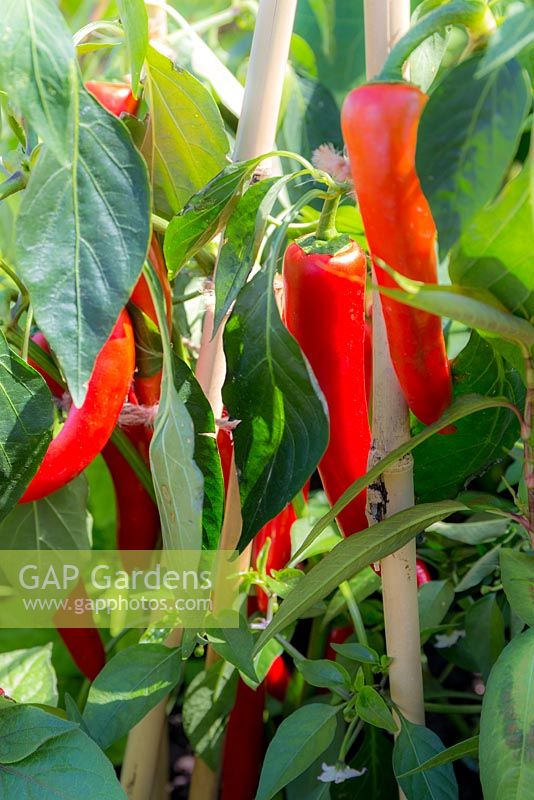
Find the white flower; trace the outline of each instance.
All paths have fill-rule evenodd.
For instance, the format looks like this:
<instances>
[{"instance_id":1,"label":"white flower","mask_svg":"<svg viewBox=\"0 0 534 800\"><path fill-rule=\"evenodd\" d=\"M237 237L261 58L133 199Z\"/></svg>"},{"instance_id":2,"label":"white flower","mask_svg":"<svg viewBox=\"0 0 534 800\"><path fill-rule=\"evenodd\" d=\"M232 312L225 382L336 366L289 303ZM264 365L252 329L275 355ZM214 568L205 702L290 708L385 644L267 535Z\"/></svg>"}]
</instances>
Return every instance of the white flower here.
<instances>
[{"instance_id":1,"label":"white flower","mask_svg":"<svg viewBox=\"0 0 534 800\"><path fill-rule=\"evenodd\" d=\"M447 648L452 646L457 643L458 639L465 637L466 633L464 630L454 630L447 634L436 634L434 646L439 649L442 648Z\"/></svg>"},{"instance_id":2,"label":"white flower","mask_svg":"<svg viewBox=\"0 0 534 800\"><path fill-rule=\"evenodd\" d=\"M340 763L333 765L327 765L326 763L322 763L322 773L318 776L318 780L325 783L331 782L338 784L352 778L359 777L366 773L367 769L365 768L360 771L349 767L348 765Z\"/></svg>"}]
</instances>

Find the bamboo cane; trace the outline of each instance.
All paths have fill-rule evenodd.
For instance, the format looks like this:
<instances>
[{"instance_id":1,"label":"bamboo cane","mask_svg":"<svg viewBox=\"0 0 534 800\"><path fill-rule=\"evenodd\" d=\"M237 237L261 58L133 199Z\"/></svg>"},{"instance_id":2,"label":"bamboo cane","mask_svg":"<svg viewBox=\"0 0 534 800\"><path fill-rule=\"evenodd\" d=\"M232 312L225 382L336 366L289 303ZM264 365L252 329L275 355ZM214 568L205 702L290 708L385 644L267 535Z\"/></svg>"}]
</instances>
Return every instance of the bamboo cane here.
<instances>
[{"instance_id":1,"label":"bamboo cane","mask_svg":"<svg viewBox=\"0 0 534 800\"><path fill-rule=\"evenodd\" d=\"M387 653L394 660L390 666L389 679L391 696L405 717L415 723L424 724L424 710L415 560L415 540L381 561L381 565ZM373 445L369 462L374 463L410 437L408 410L391 362L379 292L375 291L373 302ZM410 16L410 0L364 0L366 69L367 77L372 78L379 72L390 48L409 26ZM376 509L385 507L381 504L387 497L386 514L391 515L414 504L413 476L413 461L410 455L385 472L382 477L383 492L381 497L370 491L368 516L371 525L378 520ZM400 797L405 797L399 789Z\"/></svg>"},{"instance_id":2,"label":"bamboo cane","mask_svg":"<svg viewBox=\"0 0 534 800\"><path fill-rule=\"evenodd\" d=\"M279 0L276 4L269 0L261 0L256 22L240 118L233 157L234 161L246 160L270 151L274 143L288 55L296 8L296 0ZM222 342L223 324L213 338L214 307L212 302L206 308L201 349L197 365L197 377L211 403L216 419L222 415L223 406L221 394L226 368ZM241 530L241 515L239 491L235 464L232 460L225 514L220 545L221 549L235 549ZM190 800L211 800L216 797L218 789L218 777L201 759L196 758L189 796ZM242 570L247 568L250 561L250 547L241 555L239 565ZM208 648L206 666L212 664L216 657L212 650Z\"/></svg>"}]
</instances>

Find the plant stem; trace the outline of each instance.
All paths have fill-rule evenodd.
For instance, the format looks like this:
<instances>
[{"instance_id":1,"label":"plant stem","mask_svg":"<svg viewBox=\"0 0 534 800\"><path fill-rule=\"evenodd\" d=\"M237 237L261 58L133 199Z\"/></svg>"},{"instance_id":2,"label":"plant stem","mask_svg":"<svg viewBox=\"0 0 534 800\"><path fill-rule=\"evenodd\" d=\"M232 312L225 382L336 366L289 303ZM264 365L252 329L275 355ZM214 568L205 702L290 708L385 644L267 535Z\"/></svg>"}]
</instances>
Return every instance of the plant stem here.
<instances>
[{"instance_id":1,"label":"plant stem","mask_svg":"<svg viewBox=\"0 0 534 800\"><path fill-rule=\"evenodd\" d=\"M462 705L450 704L443 704L428 702L425 705L425 710L435 713L442 713L480 714L482 706L481 704L466 704Z\"/></svg>"},{"instance_id":2,"label":"plant stem","mask_svg":"<svg viewBox=\"0 0 534 800\"><path fill-rule=\"evenodd\" d=\"M521 432L521 435L524 447L524 477L527 493L529 533L532 548L534 549L534 362L529 352L525 359L526 385L526 394L524 416Z\"/></svg>"},{"instance_id":3,"label":"plant stem","mask_svg":"<svg viewBox=\"0 0 534 800\"><path fill-rule=\"evenodd\" d=\"M338 757L338 761L344 762L349 751L363 727L363 721L356 716L349 724L340 748Z\"/></svg>"},{"instance_id":4,"label":"plant stem","mask_svg":"<svg viewBox=\"0 0 534 800\"><path fill-rule=\"evenodd\" d=\"M22 295L26 297L27 293L26 288L13 269L2 259L0 259L0 269L5 272L17 287Z\"/></svg>"},{"instance_id":5,"label":"plant stem","mask_svg":"<svg viewBox=\"0 0 534 800\"><path fill-rule=\"evenodd\" d=\"M23 339L21 351L21 358L27 362L28 358L28 353L29 345L31 334L31 329L33 322L33 310L31 304L28 308L27 313Z\"/></svg>"},{"instance_id":6,"label":"plant stem","mask_svg":"<svg viewBox=\"0 0 534 800\"><path fill-rule=\"evenodd\" d=\"M278 634L275 638L282 646L287 653L296 661L300 661L304 660L304 656L284 637Z\"/></svg>"},{"instance_id":7,"label":"plant stem","mask_svg":"<svg viewBox=\"0 0 534 800\"><path fill-rule=\"evenodd\" d=\"M479 2L475 0L455 0L438 8L424 17L394 46L386 60L378 80L389 81L402 81L403 68L405 63L416 48L432 35L447 26L452 25L461 25L467 28L469 32L477 38L490 32L495 26L494 18L484 2Z\"/></svg>"},{"instance_id":8,"label":"plant stem","mask_svg":"<svg viewBox=\"0 0 534 800\"><path fill-rule=\"evenodd\" d=\"M160 233L165 233L169 225L169 222L163 218L153 213L152 213L151 217L153 230L154 230Z\"/></svg>"},{"instance_id":9,"label":"plant stem","mask_svg":"<svg viewBox=\"0 0 534 800\"><path fill-rule=\"evenodd\" d=\"M362 617L358 606L354 598L350 585L347 581L343 581L339 587L340 591L346 602L348 610L352 620L356 634L359 643L365 646L368 646L368 639Z\"/></svg>"},{"instance_id":10,"label":"plant stem","mask_svg":"<svg viewBox=\"0 0 534 800\"><path fill-rule=\"evenodd\" d=\"M328 194L325 199L317 227L315 235L318 240L328 241L337 236L336 221L336 214L340 199L340 193L332 195Z\"/></svg>"}]
</instances>

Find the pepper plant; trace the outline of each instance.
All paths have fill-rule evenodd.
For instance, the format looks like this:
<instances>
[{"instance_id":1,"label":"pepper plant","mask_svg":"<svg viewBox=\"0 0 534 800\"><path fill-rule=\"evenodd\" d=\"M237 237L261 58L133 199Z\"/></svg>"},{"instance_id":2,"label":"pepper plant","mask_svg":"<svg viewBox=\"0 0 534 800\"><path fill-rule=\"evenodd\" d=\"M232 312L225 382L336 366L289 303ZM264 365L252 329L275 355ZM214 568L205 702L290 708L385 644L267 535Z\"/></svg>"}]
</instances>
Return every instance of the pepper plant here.
<instances>
[{"instance_id":1,"label":"pepper plant","mask_svg":"<svg viewBox=\"0 0 534 800\"><path fill-rule=\"evenodd\" d=\"M136 624L117 611L103 620L97 608L76 628L59 605L46 626L32 605L15 621L6 610L16 589L7 577L0 591L0 796L7 798L174 798L238 800L380 798L527 798L534 776L534 604L534 232L532 100L534 10L528 0L427 0L412 4L412 25L392 47L380 74L365 78L364 3L302 0L296 3L210 0L163 3L139 0L6 0L0 33L0 385L0 544L6 576L10 555L64 562L68 553L118 553L126 568L128 599L136 598L133 574L143 572L143 553L234 551L236 624L218 612L216 588L203 624L187 625L179 612ZM384 615L381 562L415 539L418 571L406 566L419 613L420 648L415 662L392 641ZM380 344L391 360L391 387L410 409L410 436L389 452L379 450L379 413L392 398L376 396ZM399 662L423 679L425 724L391 688ZM386 475L413 463L414 504L392 514ZM68 604L90 607L95 593L80 577L67 589ZM264 112L271 114L272 143L261 138ZM257 92L263 68L276 84Z\"/></svg>"}]
</instances>

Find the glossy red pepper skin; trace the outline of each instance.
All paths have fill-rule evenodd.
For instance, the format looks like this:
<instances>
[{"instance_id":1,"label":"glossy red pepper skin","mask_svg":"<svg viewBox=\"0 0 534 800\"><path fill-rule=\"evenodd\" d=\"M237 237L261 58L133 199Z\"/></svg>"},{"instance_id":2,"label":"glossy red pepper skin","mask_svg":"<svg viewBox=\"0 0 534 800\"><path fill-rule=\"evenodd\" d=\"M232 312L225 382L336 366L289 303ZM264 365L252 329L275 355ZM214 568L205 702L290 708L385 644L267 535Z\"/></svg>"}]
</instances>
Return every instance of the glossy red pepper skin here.
<instances>
[{"instance_id":1,"label":"glossy red pepper skin","mask_svg":"<svg viewBox=\"0 0 534 800\"><path fill-rule=\"evenodd\" d=\"M416 574L417 586L419 587L426 583L430 582L432 579L429 571L425 563L420 559L416 559Z\"/></svg>"},{"instance_id":2,"label":"glossy red pepper skin","mask_svg":"<svg viewBox=\"0 0 534 800\"><path fill-rule=\"evenodd\" d=\"M227 728L222 767L220 800L253 800L256 794L264 751L263 715L265 700L265 689L263 683L254 691L240 679L238 685L235 703L230 715Z\"/></svg>"},{"instance_id":3,"label":"glossy red pepper skin","mask_svg":"<svg viewBox=\"0 0 534 800\"><path fill-rule=\"evenodd\" d=\"M428 98L417 87L402 83L391 84L377 83L363 86L352 91L345 100L342 112L342 130L349 157L357 197L371 254L407 277L430 284L437 284L436 227L415 170L415 154L419 119ZM440 318L382 296L382 302L392 360L402 391L411 410L425 425L436 421L450 404L452 397L451 377ZM377 280L380 286L397 288L396 281L375 262Z\"/></svg>"},{"instance_id":4,"label":"glossy red pepper skin","mask_svg":"<svg viewBox=\"0 0 534 800\"><path fill-rule=\"evenodd\" d=\"M130 86L126 83L98 81L86 81L85 87L108 111L118 117L123 113L135 115L139 106L139 100L133 96Z\"/></svg>"},{"instance_id":5,"label":"glossy red pepper skin","mask_svg":"<svg viewBox=\"0 0 534 800\"><path fill-rule=\"evenodd\" d=\"M299 343L311 366L328 404L330 423L330 442L318 468L329 503L334 504L351 483L366 473L370 441L370 432L366 398L364 344L365 319L364 314L366 269L366 258L360 247L354 242L335 255L307 253L295 241L286 250L283 268L284 300L284 323ZM338 515L338 523L344 535L348 536L367 527L365 512L366 496L365 490Z\"/></svg>"},{"instance_id":6,"label":"glossy red pepper skin","mask_svg":"<svg viewBox=\"0 0 534 800\"><path fill-rule=\"evenodd\" d=\"M291 677L291 672L289 667L280 654L273 662L265 678L264 682L267 693L275 699L283 703L285 700Z\"/></svg>"},{"instance_id":7,"label":"glossy red pepper skin","mask_svg":"<svg viewBox=\"0 0 534 800\"><path fill-rule=\"evenodd\" d=\"M161 530L159 513L156 505L146 490L133 469L112 442L108 442L102 453L111 475L115 491L117 514L117 549L122 550L152 550L157 545ZM146 439L143 438L144 430L140 425L133 428L123 428L124 432L141 453L146 449Z\"/></svg>"},{"instance_id":8,"label":"glossy red pepper skin","mask_svg":"<svg viewBox=\"0 0 534 800\"><path fill-rule=\"evenodd\" d=\"M93 681L106 664L106 652L99 632L96 627L74 628L62 628L59 619L57 630L69 651L74 662L78 668L87 679ZM69 600L80 599L86 600L87 596L82 582L69 595Z\"/></svg>"},{"instance_id":9,"label":"glossy red pepper skin","mask_svg":"<svg viewBox=\"0 0 534 800\"><path fill-rule=\"evenodd\" d=\"M83 405L79 408L72 405L58 435L52 440L37 472L19 502L24 503L38 500L56 491L79 475L102 450L109 439L116 424L132 379L135 362L135 349L132 325L128 314L123 309L108 340L97 356Z\"/></svg>"}]
</instances>

